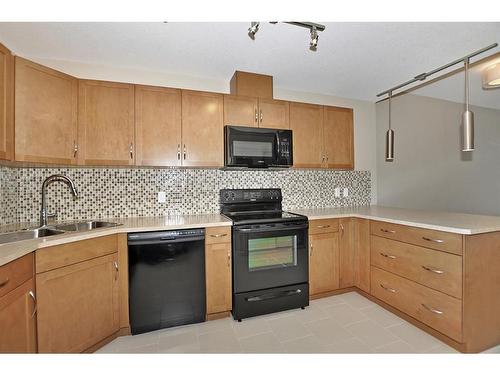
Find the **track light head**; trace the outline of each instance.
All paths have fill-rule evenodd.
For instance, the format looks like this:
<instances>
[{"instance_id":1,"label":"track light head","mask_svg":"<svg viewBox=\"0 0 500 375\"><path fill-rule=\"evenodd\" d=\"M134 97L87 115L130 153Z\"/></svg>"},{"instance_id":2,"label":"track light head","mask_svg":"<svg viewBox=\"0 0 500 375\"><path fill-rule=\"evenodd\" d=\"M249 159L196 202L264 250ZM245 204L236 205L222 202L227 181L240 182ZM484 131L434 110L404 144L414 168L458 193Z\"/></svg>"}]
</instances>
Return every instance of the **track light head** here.
<instances>
[{"instance_id":1,"label":"track light head","mask_svg":"<svg viewBox=\"0 0 500 375\"><path fill-rule=\"evenodd\" d=\"M248 30L248 36L253 40L255 40L255 34L258 32L259 28L259 22L251 22L251 25L249 29Z\"/></svg>"},{"instance_id":2,"label":"track light head","mask_svg":"<svg viewBox=\"0 0 500 375\"><path fill-rule=\"evenodd\" d=\"M314 26L312 27L311 28L310 35L311 39L310 41L310 45L309 49L312 51L316 51L317 49L318 42L319 36L317 32L317 30L315 26Z\"/></svg>"}]
</instances>

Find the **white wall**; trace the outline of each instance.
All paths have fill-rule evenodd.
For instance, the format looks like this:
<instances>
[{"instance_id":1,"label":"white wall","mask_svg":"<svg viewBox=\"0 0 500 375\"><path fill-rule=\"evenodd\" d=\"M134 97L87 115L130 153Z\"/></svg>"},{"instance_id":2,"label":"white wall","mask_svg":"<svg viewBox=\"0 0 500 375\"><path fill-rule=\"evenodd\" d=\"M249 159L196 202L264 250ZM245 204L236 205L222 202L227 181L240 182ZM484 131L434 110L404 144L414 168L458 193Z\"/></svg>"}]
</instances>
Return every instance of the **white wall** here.
<instances>
[{"instance_id":1,"label":"white wall","mask_svg":"<svg viewBox=\"0 0 500 375\"><path fill-rule=\"evenodd\" d=\"M42 64L80 78L90 79L105 80L190 89L229 93L229 77L225 80L217 80L204 77L195 77L169 73L164 71L158 72L101 65L94 65L71 61L56 60L25 57ZM328 95L294 91L274 87L274 98L279 99L306 102L318 104L350 107L354 108L355 142L355 170L366 170L371 172L372 186L372 203L376 203L377 196L376 149L376 125L375 106L373 102L349 99Z\"/></svg>"},{"instance_id":2,"label":"white wall","mask_svg":"<svg viewBox=\"0 0 500 375\"><path fill-rule=\"evenodd\" d=\"M395 162L384 162L385 136L388 124L388 107L387 102L376 104L377 130L377 142L378 204L398 207L500 215L500 110L477 107L471 107L475 114L475 152L463 154L460 150L460 125L464 104L415 95L405 95L392 100L392 122L395 133Z\"/></svg>"}]
</instances>

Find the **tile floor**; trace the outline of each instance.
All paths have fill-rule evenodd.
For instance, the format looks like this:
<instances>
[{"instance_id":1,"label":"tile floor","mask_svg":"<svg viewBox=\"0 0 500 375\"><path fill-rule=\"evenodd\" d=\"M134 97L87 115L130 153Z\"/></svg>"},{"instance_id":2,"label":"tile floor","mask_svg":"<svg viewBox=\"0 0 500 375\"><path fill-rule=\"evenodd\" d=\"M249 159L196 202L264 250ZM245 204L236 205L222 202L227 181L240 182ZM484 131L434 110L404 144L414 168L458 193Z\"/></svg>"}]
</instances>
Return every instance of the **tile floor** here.
<instances>
[{"instance_id":1,"label":"tile floor","mask_svg":"<svg viewBox=\"0 0 500 375\"><path fill-rule=\"evenodd\" d=\"M98 353L457 353L454 349L375 304L357 293L354 292L311 301L310 306L304 310L293 310L246 319L241 322L228 318L185 326L166 329L134 336L119 337L99 350ZM500 353L500 345L487 352Z\"/></svg>"}]
</instances>

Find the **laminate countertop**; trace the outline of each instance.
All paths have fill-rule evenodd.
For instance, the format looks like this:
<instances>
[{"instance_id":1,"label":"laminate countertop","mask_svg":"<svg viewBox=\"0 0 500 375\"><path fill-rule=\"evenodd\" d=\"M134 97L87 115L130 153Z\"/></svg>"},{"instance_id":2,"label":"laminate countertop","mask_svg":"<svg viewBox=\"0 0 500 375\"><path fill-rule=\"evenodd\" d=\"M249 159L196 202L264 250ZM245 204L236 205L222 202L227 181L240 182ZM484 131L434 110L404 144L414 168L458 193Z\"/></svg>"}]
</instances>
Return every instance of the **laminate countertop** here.
<instances>
[{"instance_id":1,"label":"laminate countertop","mask_svg":"<svg viewBox=\"0 0 500 375\"><path fill-rule=\"evenodd\" d=\"M198 215L182 215L159 217L138 217L132 218L98 219L122 224L114 227L103 228L80 232L67 232L63 234L36 239L13 242L4 244L0 244L0 266L19 258L38 249L83 240L114 234L123 233L155 231L166 230L174 230L190 228L201 228L223 226L231 226L232 222L223 216L218 214L202 214ZM30 227L36 226L36 224L23 223L25 224L14 224L3 227L2 232L21 230Z\"/></svg>"},{"instance_id":2,"label":"laminate countertop","mask_svg":"<svg viewBox=\"0 0 500 375\"><path fill-rule=\"evenodd\" d=\"M337 208L289 209L288 211L307 216L311 220L332 218L355 217L454 233L469 235L500 231L500 217L435 211L402 209L372 205L366 206ZM231 226L232 222L220 214L202 214L200 215L183 215L159 217L146 217L111 219L100 219L106 221L117 222L122 225L116 227L104 228L83 232L68 232L64 234L38 239L14 242L0 245L0 266L38 249L102 236L120 233L138 232L221 226ZM0 228L1 232L18 230L26 228L26 224L14 224Z\"/></svg>"},{"instance_id":3,"label":"laminate countertop","mask_svg":"<svg viewBox=\"0 0 500 375\"><path fill-rule=\"evenodd\" d=\"M333 218L354 217L380 221L429 229L466 235L470 235L500 231L500 216L491 216L459 213L436 211L405 209L373 205L369 206L334 208L298 209L289 209L287 211L307 216L309 220Z\"/></svg>"}]
</instances>

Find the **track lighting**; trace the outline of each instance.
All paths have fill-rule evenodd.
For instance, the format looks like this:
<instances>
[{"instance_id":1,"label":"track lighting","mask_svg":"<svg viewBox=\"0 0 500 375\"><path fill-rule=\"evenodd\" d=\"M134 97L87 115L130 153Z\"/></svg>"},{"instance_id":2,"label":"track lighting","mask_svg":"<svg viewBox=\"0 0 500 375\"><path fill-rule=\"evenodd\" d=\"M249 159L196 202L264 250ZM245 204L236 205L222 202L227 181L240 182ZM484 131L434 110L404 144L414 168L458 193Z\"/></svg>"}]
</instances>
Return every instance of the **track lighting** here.
<instances>
[{"instance_id":1,"label":"track lighting","mask_svg":"<svg viewBox=\"0 0 500 375\"><path fill-rule=\"evenodd\" d=\"M326 27L320 24L309 22L282 22L289 24L300 27L310 29L310 41L309 48L312 52L317 50L318 41L319 37L318 32L324 31ZM248 30L248 36L253 40L255 40L255 35L259 29L259 22L251 22L251 26ZM277 21L272 21L271 24L277 24Z\"/></svg>"},{"instance_id":2,"label":"track lighting","mask_svg":"<svg viewBox=\"0 0 500 375\"><path fill-rule=\"evenodd\" d=\"M248 36L253 40L255 40L255 34L258 32L259 28L259 22L251 22L251 25L249 29L248 30Z\"/></svg>"},{"instance_id":3,"label":"track lighting","mask_svg":"<svg viewBox=\"0 0 500 375\"><path fill-rule=\"evenodd\" d=\"M311 38L309 50L315 51L317 50L318 40L319 38L316 27L314 25L312 28L311 26L310 36Z\"/></svg>"}]
</instances>

